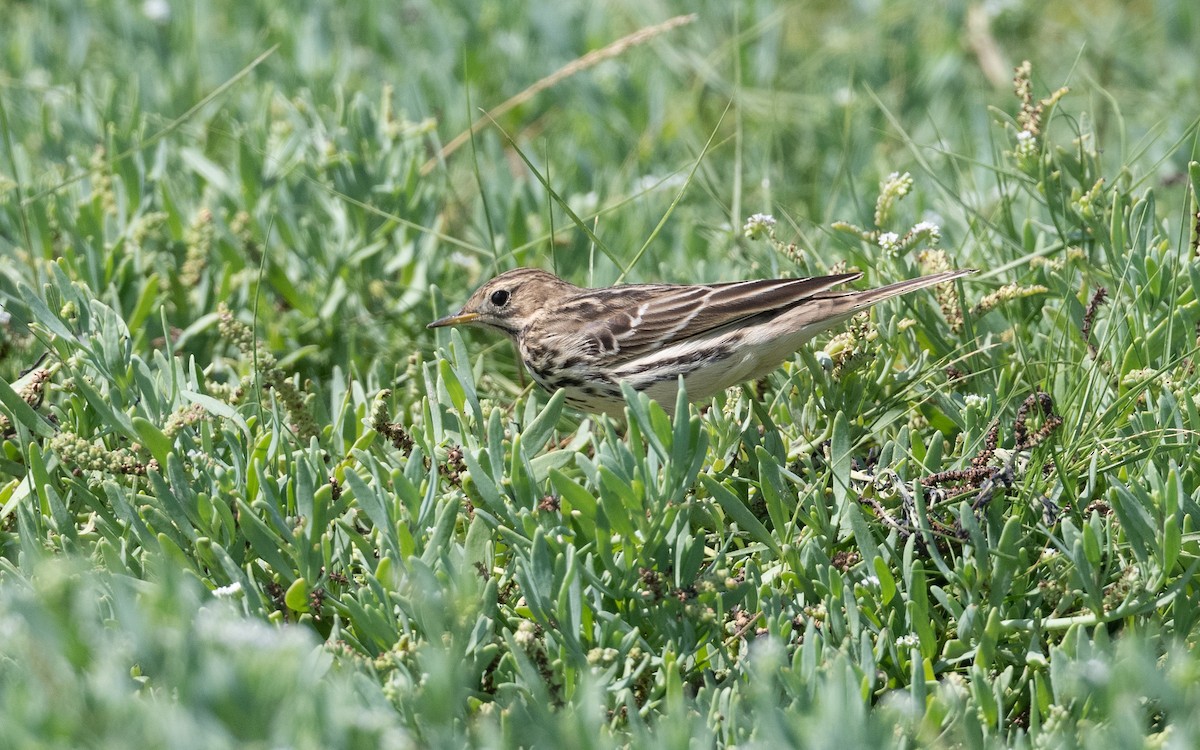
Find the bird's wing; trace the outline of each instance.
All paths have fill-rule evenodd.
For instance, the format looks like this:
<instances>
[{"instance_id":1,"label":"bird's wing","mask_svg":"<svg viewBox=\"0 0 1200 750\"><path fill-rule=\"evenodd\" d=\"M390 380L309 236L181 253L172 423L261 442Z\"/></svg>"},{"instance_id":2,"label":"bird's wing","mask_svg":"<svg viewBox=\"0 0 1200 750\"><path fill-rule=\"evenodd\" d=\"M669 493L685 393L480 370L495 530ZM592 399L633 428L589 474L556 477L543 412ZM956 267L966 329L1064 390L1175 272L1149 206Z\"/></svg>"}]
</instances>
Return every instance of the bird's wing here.
<instances>
[{"instance_id":1,"label":"bird's wing","mask_svg":"<svg viewBox=\"0 0 1200 750\"><path fill-rule=\"evenodd\" d=\"M638 285L590 291L575 298L596 313L585 321L578 332L587 353L617 363L758 314L789 307L840 284L859 278L860 272L801 279L767 279L707 285Z\"/></svg>"}]
</instances>

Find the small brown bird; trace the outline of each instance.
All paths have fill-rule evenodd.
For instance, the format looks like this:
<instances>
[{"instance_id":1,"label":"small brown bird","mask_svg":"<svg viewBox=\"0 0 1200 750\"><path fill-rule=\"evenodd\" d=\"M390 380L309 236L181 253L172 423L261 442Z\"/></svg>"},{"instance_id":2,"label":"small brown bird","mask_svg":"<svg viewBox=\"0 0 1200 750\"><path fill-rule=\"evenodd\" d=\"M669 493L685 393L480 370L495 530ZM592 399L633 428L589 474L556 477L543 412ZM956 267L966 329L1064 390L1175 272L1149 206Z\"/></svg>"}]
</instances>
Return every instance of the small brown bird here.
<instances>
[{"instance_id":1,"label":"small brown bird","mask_svg":"<svg viewBox=\"0 0 1200 750\"><path fill-rule=\"evenodd\" d=\"M619 384L623 380L673 412L681 374L690 400L704 400L731 386L761 377L781 364L814 335L883 300L973 273L969 270L947 271L864 291L828 291L834 286L860 278L861 272L800 279L770 279L699 285L642 284L583 289L539 269L519 268L498 275L476 290L459 311L428 324L430 328L463 324L481 325L504 333L514 340L523 361L537 383L549 392L566 389L566 403L580 410L622 416L624 403Z\"/></svg>"}]
</instances>

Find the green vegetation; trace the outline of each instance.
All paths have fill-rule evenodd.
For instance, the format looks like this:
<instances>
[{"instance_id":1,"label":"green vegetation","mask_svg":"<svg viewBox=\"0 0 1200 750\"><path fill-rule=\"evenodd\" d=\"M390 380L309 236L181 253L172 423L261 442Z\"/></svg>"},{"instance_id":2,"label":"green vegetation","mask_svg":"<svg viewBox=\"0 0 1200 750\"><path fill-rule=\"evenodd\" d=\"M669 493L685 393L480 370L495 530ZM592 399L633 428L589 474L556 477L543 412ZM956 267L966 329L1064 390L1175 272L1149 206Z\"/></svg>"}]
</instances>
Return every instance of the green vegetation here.
<instances>
[{"instance_id":1,"label":"green vegetation","mask_svg":"<svg viewBox=\"0 0 1200 750\"><path fill-rule=\"evenodd\" d=\"M660 3L518 2L199 3L42 1L0 3L0 704L5 747L761 746L766 747L1191 747L1200 744L1200 535L1197 210L1200 10L1184 0L958 4L713 2L673 10ZM423 328L494 273L517 265L540 265L581 284L712 281L861 268L872 286L949 266L982 269L963 283L894 300L817 341L769 378L668 419L658 405L632 398L627 425L584 418L528 386L509 344L491 336ZM627 40L596 61L582 56L688 10L696 19ZM452 142L489 108L475 137Z\"/></svg>"}]
</instances>

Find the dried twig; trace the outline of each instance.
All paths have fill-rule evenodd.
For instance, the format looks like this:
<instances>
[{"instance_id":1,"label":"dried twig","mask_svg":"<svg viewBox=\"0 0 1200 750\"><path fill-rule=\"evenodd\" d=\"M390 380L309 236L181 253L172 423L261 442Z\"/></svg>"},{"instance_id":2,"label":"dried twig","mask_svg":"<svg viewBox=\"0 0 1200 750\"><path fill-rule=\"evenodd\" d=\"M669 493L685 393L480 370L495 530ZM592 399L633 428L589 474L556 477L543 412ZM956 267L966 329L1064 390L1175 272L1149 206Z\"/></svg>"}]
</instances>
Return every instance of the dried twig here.
<instances>
[{"instance_id":1,"label":"dried twig","mask_svg":"<svg viewBox=\"0 0 1200 750\"><path fill-rule=\"evenodd\" d=\"M919 479L921 485L931 489L946 486L962 491L973 489L979 491L972 503L972 509L978 516L996 496L1001 496L1016 484L1018 473L1018 459L1020 454L1044 442L1064 421L1053 410L1053 403L1050 395L1039 391L1029 396L1019 408L1013 422L1012 430L1014 447L1001 467L991 466L999 441L999 422L994 422L986 434L983 446L972 459L970 468L935 473ZM860 504L870 508L881 521L905 538L917 532L918 524L915 518L915 505L911 494L903 483L898 482L894 485L903 500L897 518L876 499L864 495L859 498ZM965 539L967 534L960 521L950 527L930 517L930 527L936 536L948 538ZM1028 425L1030 411L1036 407L1041 409L1043 423L1038 429L1031 431ZM1045 517L1058 513L1048 500L1043 499ZM943 500L929 504L931 508L943 505Z\"/></svg>"},{"instance_id":2,"label":"dried twig","mask_svg":"<svg viewBox=\"0 0 1200 750\"><path fill-rule=\"evenodd\" d=\"M1106 300L1109 291L1104 287L1098 287L1094 293L1087 307L1081 328L1081 334L1084 341L1087 345L1090 353L1093 358L1097 357L1098 351L1097 347L1090 340L1091 331L1095 316L1099 308Z\"/></svg>"}]
</instances>

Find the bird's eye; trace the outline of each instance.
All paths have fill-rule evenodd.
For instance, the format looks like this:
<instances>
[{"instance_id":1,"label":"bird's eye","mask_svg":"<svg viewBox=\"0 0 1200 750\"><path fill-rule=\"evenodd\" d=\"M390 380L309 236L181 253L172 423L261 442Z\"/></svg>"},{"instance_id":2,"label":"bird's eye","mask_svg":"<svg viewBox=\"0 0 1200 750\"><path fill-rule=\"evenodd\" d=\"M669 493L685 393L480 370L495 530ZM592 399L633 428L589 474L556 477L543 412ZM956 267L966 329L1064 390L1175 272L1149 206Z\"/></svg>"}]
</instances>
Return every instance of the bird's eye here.
<instances>
[{"instance_id":1,"label":"bird's eye","mask_svg":"<svg viewBox=\"0 0 1200 750\"><path fill-rule=\"evenodd\" d=\"M506 305L510 298L510 292L502 289L492 293L490 300L493 305L497 307L502 307Z\"/></svg>"}]
</instances>

